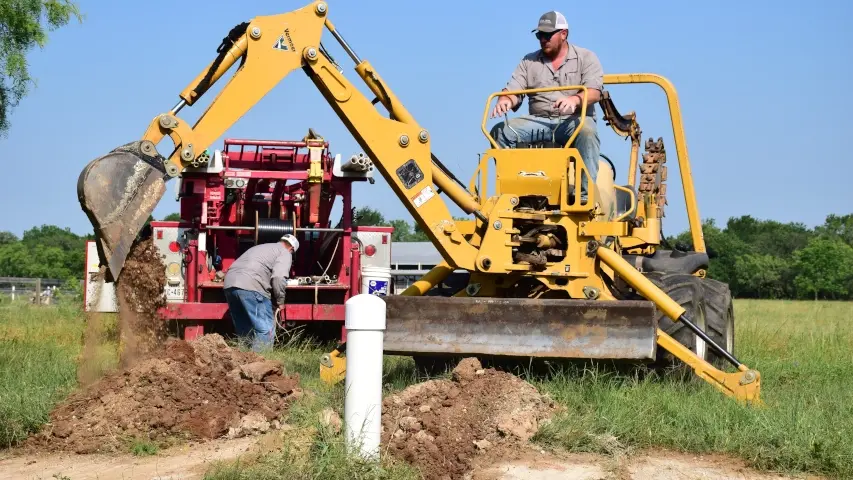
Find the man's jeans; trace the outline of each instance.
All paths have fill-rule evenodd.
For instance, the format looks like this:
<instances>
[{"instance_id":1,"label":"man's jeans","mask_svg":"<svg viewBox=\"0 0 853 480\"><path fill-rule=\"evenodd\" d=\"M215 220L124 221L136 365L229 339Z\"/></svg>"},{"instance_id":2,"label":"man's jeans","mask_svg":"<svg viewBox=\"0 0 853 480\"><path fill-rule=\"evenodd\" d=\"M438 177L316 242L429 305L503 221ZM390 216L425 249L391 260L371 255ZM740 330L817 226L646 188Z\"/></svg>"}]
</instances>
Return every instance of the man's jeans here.
<instances>
[{"instance_id":1,"label":"man's jeans","mask_svg":"<svg viewBox=\"0 0 853 480\"><path fill-rule=\"evenodd\" d=\"M236 288L225 289L225 294L234 326L237 334L242 340L252 334L251 345L252 350L256 352L272 348L275 336L275 322L271 300L258 292Z\"/></svg>"},{"instance_id":2,"label":"man's jeans","mask_svg":"<svg viewBox=\"0 0 853 480\"><path fill-rule=\"evenodd\" d=\"M518 142L529 142L533 140L551 140L553 131L554 140L559 146L564 146L575 130L580 121L580 115L575 115L561 120L557 118L552 119L528 115L522 115L508 119L510 129L505 126L505 122L498 122L489 133L502 148L514 148ZM598 135L596 122L593 117L587 116L581 130L575 139L573 146L579 150L585 165L594 183L597 177L600 147L600 140ZM587 178L583 176L581 186L581 196L586 199L587 193Z\"/></svg>"}]
</instances>

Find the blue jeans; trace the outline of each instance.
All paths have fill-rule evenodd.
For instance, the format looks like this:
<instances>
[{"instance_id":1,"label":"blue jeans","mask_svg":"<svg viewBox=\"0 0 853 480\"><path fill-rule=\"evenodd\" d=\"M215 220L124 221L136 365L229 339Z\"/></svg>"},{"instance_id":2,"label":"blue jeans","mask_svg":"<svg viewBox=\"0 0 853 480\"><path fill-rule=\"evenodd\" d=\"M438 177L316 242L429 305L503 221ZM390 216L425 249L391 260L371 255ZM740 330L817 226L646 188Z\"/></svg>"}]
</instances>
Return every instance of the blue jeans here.
<instances>
[{"instance_id":1,"label":"blue jeans","mask_svg":"<svg viewBox=\"0 0 853 480\"><path fill-rule=\"evenodd\" d=\"M498 145L504 148L514 148L518 142L529 142L533 140L551 140L553 130L554 140L558 145L563 146L568 141L580 122L580 116L576 115L561 120L556 118L552 119L529 115L522 115L508 119L509 128L502 122L495 124L490 133ZM587 116L581 129L574 141L573 147L577 148L593 182L597 180L600 145L596 122L593 117ZM587 180L585 176L581 179L581 195L584 199L587 195Z\"/></svg>"},{"instance_id":2,"label":"blue jeans","mask_svg":"<svg viewBox=\"0 0 853 480\"><path fill-rule=\"evenodd\" d=\"M258 292L236 288L229 288L224 291L236 333L244 340L251 335L251 347L253 351L258 352L262 350L272 348L275 336L275 321L271 300Z\"/></svg>"}]
</instances>

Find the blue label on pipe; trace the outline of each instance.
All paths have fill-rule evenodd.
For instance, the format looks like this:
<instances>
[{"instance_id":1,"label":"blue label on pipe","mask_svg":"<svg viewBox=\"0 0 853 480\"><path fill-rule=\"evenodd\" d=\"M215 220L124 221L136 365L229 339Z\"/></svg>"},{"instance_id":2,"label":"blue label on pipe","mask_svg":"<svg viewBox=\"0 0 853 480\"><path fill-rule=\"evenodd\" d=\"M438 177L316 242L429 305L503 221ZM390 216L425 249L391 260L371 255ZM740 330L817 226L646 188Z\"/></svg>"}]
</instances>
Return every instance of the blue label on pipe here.
<instances>
[{"instance_id":1,"label":"blue label on pipe","mask_svg":"<svg viewBox=\"0 0 853 480\"><path fill-rule=\"evenodd\" d=\"M388 292L388 281L380 280L370 280L368 284L368 293L372 295L383 296L387 296Z\"/></svg>"}]
</instances>

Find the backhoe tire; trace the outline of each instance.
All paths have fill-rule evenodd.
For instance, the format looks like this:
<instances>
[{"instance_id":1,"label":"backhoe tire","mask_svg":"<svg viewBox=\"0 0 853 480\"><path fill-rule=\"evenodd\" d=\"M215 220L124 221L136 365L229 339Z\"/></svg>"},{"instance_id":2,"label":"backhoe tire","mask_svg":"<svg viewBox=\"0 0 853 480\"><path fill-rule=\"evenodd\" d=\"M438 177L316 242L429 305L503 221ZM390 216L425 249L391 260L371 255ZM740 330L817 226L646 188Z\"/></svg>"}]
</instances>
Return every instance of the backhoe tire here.
<instances>
[{"instance_id":1,"label":"backhoe tire","mask_svg":"<svg viewBox=\"0 0 853 480\"><path fill-rule=\"evenodd\" d=\"M676 302L685 309L685 314L692 323L707 333L706 320L705 289L701 279L693 275L681 273L649 272L644 275ZM709 347L681 322L674 322L664 313L658 310L657 319L659 328L692 351L701 358L709 360L708 353ZM658 345L657 352L657 358L650 366L655 369L686 365L666 349Z\"/></svg>"},{"instance_id":2,"label":"backhoe tire","mask_svg":"<svg viewBox=\"0 0 853 480\"><path fill-rule=\"evenodd\" d=\"M703 286L706 306L706 321L707 325L706 334L716 343L734 356L735 334L735 324L732 295L728 285L717 280L705 278L700 280ZM725 358L720 355L712 348L708 347L709 362L720 368L726 367L731 365Z\"/></svg>"}]
</instances>

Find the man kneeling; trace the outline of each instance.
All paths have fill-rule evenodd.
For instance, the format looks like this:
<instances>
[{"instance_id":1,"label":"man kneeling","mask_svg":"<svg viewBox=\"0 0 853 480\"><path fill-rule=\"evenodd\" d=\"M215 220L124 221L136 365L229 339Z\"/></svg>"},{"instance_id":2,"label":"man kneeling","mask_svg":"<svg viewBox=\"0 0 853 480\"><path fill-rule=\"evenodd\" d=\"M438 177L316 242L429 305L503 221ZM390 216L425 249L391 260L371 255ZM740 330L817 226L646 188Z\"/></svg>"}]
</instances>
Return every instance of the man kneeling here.
<instances>
[{"instance_id":1,"label":"man kneeling","mask_svg":"<svg viewBox=\"0 0 853 480\"><path fill-rule=\"evenodd\" d=\"M224 291L236 333L242 339L247 339L251 336L251 349L256 352L273 347L276 322L272 302L273 297L279 307L284 307L286 282L289 276L292 263L292 255L299 247L299 243L295 236L287 234L283 236L279 242L257 245L249 249L229 267L224 280Z\"/></svg>"}]
</instances>

